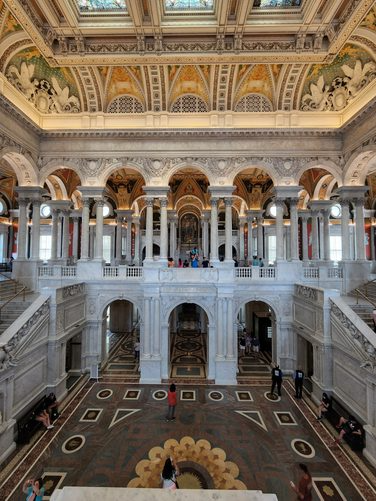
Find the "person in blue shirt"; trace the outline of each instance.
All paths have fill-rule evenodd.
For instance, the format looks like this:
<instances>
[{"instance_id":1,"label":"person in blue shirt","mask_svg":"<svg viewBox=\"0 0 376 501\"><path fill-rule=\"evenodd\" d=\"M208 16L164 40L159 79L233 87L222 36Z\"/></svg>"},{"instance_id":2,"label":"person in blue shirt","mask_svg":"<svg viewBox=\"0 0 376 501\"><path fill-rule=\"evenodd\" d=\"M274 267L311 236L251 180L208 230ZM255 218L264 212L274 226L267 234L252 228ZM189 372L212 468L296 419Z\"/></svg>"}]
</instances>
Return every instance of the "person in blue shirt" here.
<instances>
[{"instance_id":1,"label":"person in blue shirt","mask_svg":"<svg viewBox=\"0 0 376 501\"><path fill-rule=\"evenodd\" d=\"M44 495L45 489L43 485L43 480L44 479L40 478L39 479L33 480L32 479L26 480L23 486L23 492L27 495L26 500L27 501L42 501Z\"/></svg>"},{"instance_id":2,"label":"person in blue shirt","mask_svg":"<svg viewBox=\"0 0 376 501\"><path fill-rule=\"evenodd\" d=\"M259 266L259 259L258 261L257 256L255 256L253 257L252 266Z\"/></svg>"}]
</instances>

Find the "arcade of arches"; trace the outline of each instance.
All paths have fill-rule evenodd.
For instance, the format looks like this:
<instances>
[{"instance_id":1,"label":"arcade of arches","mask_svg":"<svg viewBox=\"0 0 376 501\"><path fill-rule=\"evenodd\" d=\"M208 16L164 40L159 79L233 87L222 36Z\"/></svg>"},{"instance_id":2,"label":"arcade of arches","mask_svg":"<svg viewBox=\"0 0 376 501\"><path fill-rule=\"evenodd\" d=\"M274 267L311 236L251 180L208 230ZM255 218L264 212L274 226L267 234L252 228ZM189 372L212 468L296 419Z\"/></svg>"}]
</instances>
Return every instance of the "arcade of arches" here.
<instances>
[{"instance_id":1,"label":"arcade of arches","mask_svg":"<svg viewBox=\"0 0 376 501\"><path fill-rule=\"evenodd\" d=\"M295 496L288 480L299 481L296 465L303 460L311 470L314 499L376 499L376 337L372 315L376 304L376 5L374 1L249 0L29 0L0 0L0 464L0 499L17 500L25 478L44 476L48 497L55 489L56 501L76 500L67 487L158 488L164 460L172 454L180 461L182 485L188 488L252 490L256 500L270 493L285 501ZM38 428L34 417L50 391L56 394L61 414L51 429ZM363 430L359 439L335 444L337 414L353 415ZM179 389L175 420L167 422L167 388L173 382ZM315 421L323 391L329 395L333 404L329 420ZM283 372L282 396L271 392L271 370L275 363ZM294 374L299 367L304 373L303 399L295 398Z\"/></svg>"}]
</instances>

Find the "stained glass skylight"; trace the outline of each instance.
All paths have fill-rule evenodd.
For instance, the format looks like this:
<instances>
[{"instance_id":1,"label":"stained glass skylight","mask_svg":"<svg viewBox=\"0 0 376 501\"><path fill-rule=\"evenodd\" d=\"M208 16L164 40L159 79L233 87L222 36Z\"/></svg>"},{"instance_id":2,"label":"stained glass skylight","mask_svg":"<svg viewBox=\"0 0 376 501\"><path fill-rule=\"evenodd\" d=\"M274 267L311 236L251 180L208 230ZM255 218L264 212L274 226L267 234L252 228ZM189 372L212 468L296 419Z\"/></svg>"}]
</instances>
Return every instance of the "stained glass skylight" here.
<instances>
[{"instance_id":1,"label":"stained glass skylight","mask_svg":"<svg viewBox=\"0 0 376 501\"><path fill-rule=\"evenodd\" d=\"M126 0L76 0L78 7L81 12L112 11L126 10Z\"/></svg>"},{"instance_id":2,"label":"stained glass skylight","mask_svg":"<svg viewBox=\"0 0 376 501\"><path fill-rule=\"evenodd\" d=\"M255 0L253 6L256 7L263 8L267 8L292 7L300 7L302 2L302 0Z\"/></svg>"},{"instance_id":3,"label":"stained glass skylight","mask_svg":"<svg viewBox=\"0 0 376 501\"><path fill-rule=\"evenodd\" d=\"M214 0L165 0L165 10L168 11L212 11L214 4Z\"/></svg>"}]
</instances>

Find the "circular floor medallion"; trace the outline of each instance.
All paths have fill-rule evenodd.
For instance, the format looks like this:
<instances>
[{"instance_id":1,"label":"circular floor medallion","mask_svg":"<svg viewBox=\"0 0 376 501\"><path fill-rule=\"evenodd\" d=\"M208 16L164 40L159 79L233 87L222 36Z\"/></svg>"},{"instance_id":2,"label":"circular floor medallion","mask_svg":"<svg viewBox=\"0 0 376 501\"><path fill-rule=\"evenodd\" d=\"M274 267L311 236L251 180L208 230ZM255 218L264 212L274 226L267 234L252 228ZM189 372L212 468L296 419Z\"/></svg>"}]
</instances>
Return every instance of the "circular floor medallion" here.
<instances>
[{"instance_id":1,"label":"circular floor medallion","mask_svg":"<svg viewBox=\"0 0 376 501\"><path fill-rule=\"evenodd\" d=\"M96 396L99 399L106 399L111 397L113 393L113 390L109 389L103 389L99 391Z\"/></svg>"},{"instance_id":2,"label":"circular floor medallion","mask_svg":"<svg viewBox=\"0 0 376 501\"><path fill-rule=\"evenodd\" d=\"M274 402L279 402L281 399L281 397L273 393L273 394L268 391L264 393L264 397L268 400Z\"/></svg>"},{"instance_id":3,"label":"circular floor medallion","mask_svg":"<svg viewBox=\"0 0 376 501\"><path fill-rule=\"evenodd\" d=\"M185 341L181 341L177 343L176 344L176 348L182 351L187 352L192 352L200 350L202 348L202 344L198 342L194 341L187 340Z\"/></svg>"},{"instance_id":4,"label":"circular floor medallion","mask_svg":"<svg viewBox=\"0 0 376 501\"><path fill-rule=\"evenodd\" d=\"M297 438L299 439L293 439L291 442L291 446L294 451L295 452L302 457L306 459L315 457L315 450L312 445L305 441L306 440L301 439Z\"/></svg>"},{"instance_id":5,"label":"circular floor medallion","mask_svg":"<svg viewBox=\"0 0 376 501\"><path fill-rule=\"evenodd\" d=\"M158 391L154 391L152 395L155 400L164 400L167 396L167 392L164 390L156 390Z\"/></svg>"},{"instance_id":6,"label":"circular floor medallion","mask_svg":"<svg viewBox=\"0 0 376 501\"><path fill-rule=\"evenodd\" d=\"M62 447L62 451L66 454L71 454L76 452L81 449L84 445L86 440L84 436L82 435L74 435L66 440L63 444Z\"/></svg>"},{"instance_id":7,"label":"circular floor medallion","mask_svg":"<svg viewBox=\"0 0 376 501\"><path fill-rule=\"evenodd\" d=\"M218 391L210 391L208 395L211 400L215 401L219 401L223 400L224 396L223 393L222 393Z\"/></svg>"}]
</instances>

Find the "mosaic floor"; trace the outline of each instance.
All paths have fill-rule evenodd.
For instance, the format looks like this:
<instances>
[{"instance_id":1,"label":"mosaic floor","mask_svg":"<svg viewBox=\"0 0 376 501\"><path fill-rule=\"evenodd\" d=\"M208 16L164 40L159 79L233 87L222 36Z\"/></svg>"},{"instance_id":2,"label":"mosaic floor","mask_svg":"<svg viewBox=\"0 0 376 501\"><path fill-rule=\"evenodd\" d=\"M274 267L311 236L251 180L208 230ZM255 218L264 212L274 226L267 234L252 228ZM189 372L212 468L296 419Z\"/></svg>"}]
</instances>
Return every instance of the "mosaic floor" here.
<instances>
[{"instance_id":1,"label":"mosaic floor","mask_svg":"<svg viewBox=\"0 0 376 501\"><path fill-rule=\"evenodd\" d=\"M182 473L180 479L181 487L193 488L240 489L256 489L277 494L279 501L296 499L289 486L289 480L298 481L297 463L307 463L314 479L314 500L376 500L374 472L358 469L359 460L352 462L344 448L337 446L323 423L317 422L309 406L303 401L293 399L293 389L289 382L285 382L281 399L271 400L268 392L270 384L261 380L249 386L226 387L214 386L186 386L178 388L178 404L175 422L166 422L166 387L155 385L134 385L119 383L87 383L63 411L53 430L43 433L29 451L21 455L18 463L2 481L0 489L0 499L15 501L22 498L21 489L23 479L43 475L47 486L47 500L55 487L67 485L150 487L159 487L159 477L165 458L172 454L179 463Z\"/></svg>"}]
</instances>

